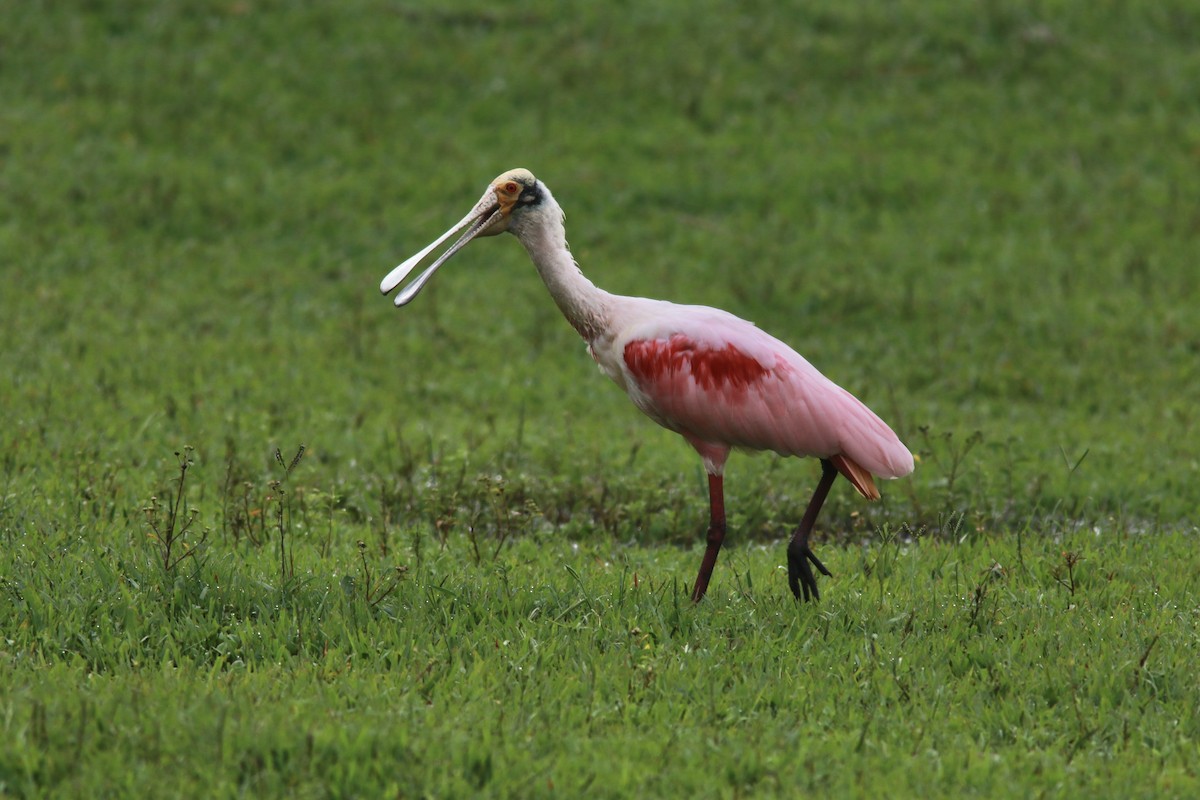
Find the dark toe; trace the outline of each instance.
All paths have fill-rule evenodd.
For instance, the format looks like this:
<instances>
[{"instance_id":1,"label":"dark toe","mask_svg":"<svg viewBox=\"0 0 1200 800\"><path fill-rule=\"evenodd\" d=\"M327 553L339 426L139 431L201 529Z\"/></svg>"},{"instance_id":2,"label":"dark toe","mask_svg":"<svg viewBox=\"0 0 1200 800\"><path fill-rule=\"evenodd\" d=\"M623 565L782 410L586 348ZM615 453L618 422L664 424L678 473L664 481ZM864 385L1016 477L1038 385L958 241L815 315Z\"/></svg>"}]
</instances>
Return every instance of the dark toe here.
<instances>
[{"instance_id":1,"label":"dark toe","mask_svg":"<svg viewBox=\"0 0 1200 800\"><path fill-rule=\"evenodd\" d=\"M787 553L788 559L789 587L797 599L802 599L807 602L819 600L819 591L810 563L826 576L832 576L830 572L809 548L797 542L793 542L789 545Z\"/></svg>"}]
</instances>

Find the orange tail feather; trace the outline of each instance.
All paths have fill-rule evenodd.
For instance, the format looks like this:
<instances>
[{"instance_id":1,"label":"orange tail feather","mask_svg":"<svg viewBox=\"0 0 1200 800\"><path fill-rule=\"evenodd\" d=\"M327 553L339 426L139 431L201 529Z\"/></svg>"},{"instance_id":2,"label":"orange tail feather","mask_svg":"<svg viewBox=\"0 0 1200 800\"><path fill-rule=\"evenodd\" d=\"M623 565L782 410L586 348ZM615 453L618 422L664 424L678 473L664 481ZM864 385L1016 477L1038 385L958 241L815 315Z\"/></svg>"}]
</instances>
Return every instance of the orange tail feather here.
<instances>
[{"instance_id":1,"label":"orange tail feather","mask_svg":"<svg viewBox=\"0 0 1200 800\"><path fill-rule=\"evenodd\" d=\"M861 495L869 500L878 500L881 496L875 484L872 474L847 456L839 454L830 457L829 460L843 476L847 478Z\"/></svg>"}]
</instances>

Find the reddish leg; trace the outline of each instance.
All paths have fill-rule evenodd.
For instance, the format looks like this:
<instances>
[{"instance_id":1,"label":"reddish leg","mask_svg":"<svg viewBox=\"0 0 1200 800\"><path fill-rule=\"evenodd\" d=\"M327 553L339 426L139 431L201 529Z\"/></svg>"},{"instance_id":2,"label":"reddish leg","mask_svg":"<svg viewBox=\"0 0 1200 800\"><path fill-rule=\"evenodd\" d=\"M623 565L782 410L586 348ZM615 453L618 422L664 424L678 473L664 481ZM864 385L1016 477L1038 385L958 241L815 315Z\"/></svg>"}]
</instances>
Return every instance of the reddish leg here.
<instances>
[{"instance_id":1,"label":"reddish leg","mask_svg":"<svg viewBox=\"0 0 1200 800\"><path fill-rule=\"evenodd\" d=\"M809 563L810 561L823 575L832 576L829 571L812 552L809 546L809 536L821 508L838 473L836 469L829 460L821 459L822 475L805 513L789 544L787 551L788 561L789 587L798 600L803 592L804 601L819 600L819 594L815 578Z\"/></svg>"},{"instance_id":2,"label":"reddish leg","mask_svg":"<svg viewBox=\"0 0 1200 800\"><path fill-rule=\"evenodd\" d=\"M723 476L709 473L708 477L710 500L710 523L707 535L707 548L693 589L692 600L698 603L704 596L708 587L715 564L726 533L726 522L723 495Z\"/></svg>"}]
</instances>

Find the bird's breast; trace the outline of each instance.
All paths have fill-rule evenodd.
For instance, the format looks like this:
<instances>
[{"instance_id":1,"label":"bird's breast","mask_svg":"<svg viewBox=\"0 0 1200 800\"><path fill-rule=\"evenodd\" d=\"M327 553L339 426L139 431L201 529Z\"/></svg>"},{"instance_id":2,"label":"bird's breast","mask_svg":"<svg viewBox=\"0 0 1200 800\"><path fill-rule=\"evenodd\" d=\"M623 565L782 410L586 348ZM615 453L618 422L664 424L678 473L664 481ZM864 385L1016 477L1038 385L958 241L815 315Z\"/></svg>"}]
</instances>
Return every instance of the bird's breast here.
<instances>
[{"instance_id":1,"label":"bird's breast","mask_svg":"<svg viewBox=\"0 0 1200 800\"><path fill-rule=\"evenodd\" d=\"M624 371L622 367L621 360L617 352L614 348L612 338L600 336L589 342L587 346L588 353L596 364L601 373L613 381L624 390L628 390Z\"/></svg>"}]
</instances>

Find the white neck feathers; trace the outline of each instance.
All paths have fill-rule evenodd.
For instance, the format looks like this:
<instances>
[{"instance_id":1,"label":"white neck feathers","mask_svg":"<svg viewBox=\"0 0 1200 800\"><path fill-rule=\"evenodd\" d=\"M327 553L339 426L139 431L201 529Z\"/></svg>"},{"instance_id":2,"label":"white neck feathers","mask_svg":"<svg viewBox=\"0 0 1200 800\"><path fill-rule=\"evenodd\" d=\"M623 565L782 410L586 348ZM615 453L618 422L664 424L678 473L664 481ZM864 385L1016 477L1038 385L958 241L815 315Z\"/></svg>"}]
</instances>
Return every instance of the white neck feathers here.
<instances>
[{"instance_id":1,"label":"white neck feathers","mask_svg":"<svg viewBox=\"0 0 1200 800\"><path fill-rule=\"evenodd\" d=\"M562 211L543 184L541 188L544 196L537 208L529 209L510 229L523 244L551 295L566 318L587 342L593 341L603 329L609 306L610 294L598 288L582 273L570 252L566 239Z\"/></svg>"}]
</instances>

